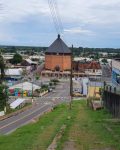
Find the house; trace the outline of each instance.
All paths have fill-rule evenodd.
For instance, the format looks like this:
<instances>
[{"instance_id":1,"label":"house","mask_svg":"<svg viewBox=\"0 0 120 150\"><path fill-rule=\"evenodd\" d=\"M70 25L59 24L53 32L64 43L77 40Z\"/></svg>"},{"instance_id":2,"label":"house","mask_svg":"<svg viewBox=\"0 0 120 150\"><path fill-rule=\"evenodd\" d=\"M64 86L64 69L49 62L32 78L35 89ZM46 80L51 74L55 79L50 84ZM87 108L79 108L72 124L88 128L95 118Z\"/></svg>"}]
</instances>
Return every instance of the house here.
<instances>
[{"instance_id":1,"label":"house","mask_svg":"<svg viewBox=\"0 0 120 150\"><path fill-rule=\"evenodd\" d=\"M16 81L21 79L22 77L22 70L23 72L22 68L17 68L19 69L14 68L12 69L6 69L5 72L5 76L6 80Z\"/></svg>"},{"instance_id":2,"label":"house","mask_svg":"<svg viewBox=\"0 0 120 150\"><path fill-rule=\"evenodd\" d=\"M87 66L85 70L85 73L98 75L102 75L102 71L100 63L95 61L91 61L93 62L90 62Z\"/></svg>"},{"instance_id":3,"label":"house","mask_svg":"<svg viewBox=\"0 0 120 150\"><path fill-rule=\"evenodd\" d=\"M73 64L73 71L75 72L79 72L84 73L88 75L96 75L101 76L102 74L102 69L100 63L96 61L85 61L81 62L77 61L79 62L74 61Z\"/></svg>"},{"instance_id":4,"label":"house","mask_svg":"<svg viewBox=\"0 0 120 150\"><path fill-rule=\"evenodd\" d=\"M23 96L21 95L25 96L23 97L30 96L35 92L35 90L42 88L41 87L35 84L33 84L29 82L25 82L21 83L14 85L10 87L9 86L9 91L10 95L17 96Z\"/></svg>"},{"instance_id":5,"label":"house","mask_svg":"<svg viewBox=\"0 0 120 150\"><path fill-rule=\"evenodd\" d=\"M23 60L23 63L22 61L21 65L26 66L30 66L35 65L35 67L38 63L34 61L32 61L32 60L28 58L28 59Z\"/></svg>"}]
</instances>

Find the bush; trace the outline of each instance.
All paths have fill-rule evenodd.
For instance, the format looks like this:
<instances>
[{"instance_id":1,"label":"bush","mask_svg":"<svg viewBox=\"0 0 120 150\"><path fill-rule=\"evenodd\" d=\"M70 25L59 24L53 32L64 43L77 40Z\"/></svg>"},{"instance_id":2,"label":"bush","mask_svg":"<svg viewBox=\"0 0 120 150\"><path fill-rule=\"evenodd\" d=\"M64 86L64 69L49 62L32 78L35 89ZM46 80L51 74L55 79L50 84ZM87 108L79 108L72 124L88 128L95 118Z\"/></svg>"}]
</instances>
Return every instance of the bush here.
<instances>
[{"instance_id":1,"label":"bush","mask_svg":"<svg viewBox=\"0 0 120 150\"><path fill-rule=\"evenodd\" d=\"M16 53L11 61L12 64L17 64L22 62L22 56L20 54Z\"/></svg>"},{"instance_id":2,"label":"bush","mask_svg":"<svg viewBox=\"0 0 120 150\"><path fill-rule=\"evenodd\" d=\"M58 83L60 81L56 79L52 79L54 80L51 80L51 82Z\"/></svg>"}]
</instances>

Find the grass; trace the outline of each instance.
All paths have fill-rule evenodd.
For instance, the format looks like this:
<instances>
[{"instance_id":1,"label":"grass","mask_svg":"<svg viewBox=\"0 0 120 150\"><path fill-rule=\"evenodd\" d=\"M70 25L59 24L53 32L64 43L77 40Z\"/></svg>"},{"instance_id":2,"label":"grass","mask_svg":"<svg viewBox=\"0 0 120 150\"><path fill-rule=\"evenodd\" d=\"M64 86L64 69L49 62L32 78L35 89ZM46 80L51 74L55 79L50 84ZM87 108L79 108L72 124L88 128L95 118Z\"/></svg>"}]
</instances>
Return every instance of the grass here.
<instances>
[{"instance_id":1,"label":"grass","mask_svg":"<svg viewBox=\"0 0 120 150\"><path fill-rule=\"evenodd\" d=\"M66 142L73 141L74 141L74 145L77 150L96 150L100 148L104 148L109 147L116 149L114 150L119 150L120 148L120 123L115 123L104 120L112 117L104 110L98 111L93 111L86 107L86 103L82 101L75 101L72 105L72 109L70 112L68 105L64 104L60 105L61 106L56 107L54 111L44 115L40 118L38 122L30 124L18 129L13 133L9 135L5 136L0 136L0 150L13 150L11 149L18 150L46 150L49 145L52 141L56 134L60 129L63 124L66 124L67 127L61 139L58 143L58 147L57 150L63 150L66 145ZM112 133L105 128L104 126L110 127L112 131Z\"/></svg>"},{"instance_id":2,"label":"grass","mask_svg":"<svg viewBox=\"0 0 120 150\"><path fill-rule=\"evenodd\" d=\"M15 132L9 135L5 136L0 136L0 150L13 150L11 149L18 150L36 150L40 149L41 150L45 150L52 141L54 137L59 130L62 125L70 121L68 119L67 121L67 116L72 112L69 112L68 106L63 104L58 107L52 112L48 113L41 117L37 123L32 123L16 130Z\"/></svg>"},{"instance_id":3,"label":"grass","mask_svg":"<svg viewBox=\"0 0 120 150\"><path fill-rule=\"evenodd\" d=\"M70 145L71 142L75 144L74 145L75 149L80 150L103 150L107 148L110 148L114 150L120 150L120 122L115 125L115 123L111 122L107 122L106 120L111 118L107 111L103 110L97 111L93 111L86 106L85 102L81 102L81 103L77 102L75 103L73 103L73 110L76 109L76 104L77 106L77 115L74 119L71 125L71 126L68 127L64 135L61 140L58 144L58 146L57 150L62 150L66 147L66 143L69 142ZM110 131L107 129L110 128Z\"/></svg>"}]
</instances>

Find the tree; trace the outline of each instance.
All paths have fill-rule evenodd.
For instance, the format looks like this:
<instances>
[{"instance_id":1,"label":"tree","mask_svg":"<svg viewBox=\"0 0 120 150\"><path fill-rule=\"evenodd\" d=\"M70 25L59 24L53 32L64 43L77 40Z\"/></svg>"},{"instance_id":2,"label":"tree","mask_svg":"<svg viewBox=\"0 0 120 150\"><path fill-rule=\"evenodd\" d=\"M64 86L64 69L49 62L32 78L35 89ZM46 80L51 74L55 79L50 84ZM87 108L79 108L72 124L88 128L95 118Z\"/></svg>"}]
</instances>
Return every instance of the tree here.
<instances>
[{"instance_id":1,"label":"tree","mask_svg":"<svg viewBox=\"0 0 120 150\"><path fill-rule=\"evenodd\" d=\"M102 61L104 64L108 63L107 59L103 58L105 59L102 59Z\"/></svg>"},{"instance_id":2,"label":"tree","mask_svg":"<svg viewBox=\"0 0 120 150\"><path fill-rule=\"evenodd\" d=\"M3 111L6 105L7 96L6 92L5 88L6 90L5 86L1 85L0 86L0 111Z\"/></svg>"},{"instance_id":3,"label":"tree","mask_svg":"<svg viewBox=\"0 0 120 150\"><path fill-rule=\"evenodd\" d=\"M94 56L94 60L99 60L99 58L100 58L98 53L97 52Z\"/></svg>"},{"instance_id":4,"label":"tree","mask_svg":"<svg viewBox=\"0 0 120 150\"><path fill-rule=\"evenodd\" d=\"M5 65L4 60L1 54L0 56L0 67L1 73L0 82L1 84L4 79L5 75L4 68L5 70Z\"/></svg>"},{"instance_id":5,"label":"tree","mask_svg":"<svg viewBox=\"0 0 120 150\"><path fill-rule=\"evenodd\" d=\"M12 64L17 64L22 62L22 56L20 54L16 53L11 61Z\"/></svg>"}]
</instances>

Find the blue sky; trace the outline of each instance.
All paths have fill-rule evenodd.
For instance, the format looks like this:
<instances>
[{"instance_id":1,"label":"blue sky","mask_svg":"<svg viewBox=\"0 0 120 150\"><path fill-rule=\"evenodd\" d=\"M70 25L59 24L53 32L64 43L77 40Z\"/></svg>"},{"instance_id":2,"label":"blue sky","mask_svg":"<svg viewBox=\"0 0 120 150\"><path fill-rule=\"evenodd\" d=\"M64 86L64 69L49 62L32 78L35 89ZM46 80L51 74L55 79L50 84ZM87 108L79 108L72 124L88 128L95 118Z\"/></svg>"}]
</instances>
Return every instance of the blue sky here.
<instances>
[{"instance_id":1,"label":"blue sky","mask_svg":"<svg viewBox=\"0 0 120 150\"><path fill-rule=\"evenodd\" d=\"M91 1L85 0L57 0L59 11L61 18L63 26L63 32L62 37L69 47L73 44L73 45L77 47L81 46L88 47L107 47L120 48L120 0L89 0ZM1 0L0 3L0 45L20 45L43 46L48 46L55 40L57 35L52 19L49 8L48 1L46 0Z\"/></svg>"}]
</instances>

